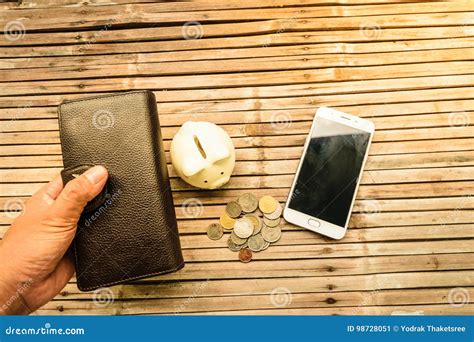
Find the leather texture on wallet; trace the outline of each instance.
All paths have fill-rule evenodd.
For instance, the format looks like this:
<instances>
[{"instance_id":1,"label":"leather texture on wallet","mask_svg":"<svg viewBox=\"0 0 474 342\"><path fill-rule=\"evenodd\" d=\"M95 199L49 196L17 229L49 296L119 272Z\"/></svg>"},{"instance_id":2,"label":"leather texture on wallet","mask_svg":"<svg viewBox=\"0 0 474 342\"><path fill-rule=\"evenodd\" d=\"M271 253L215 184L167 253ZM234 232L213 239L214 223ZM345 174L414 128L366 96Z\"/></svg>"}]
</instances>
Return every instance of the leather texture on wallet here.
<instances>
[{"instance_id":1,"label":"leather texture on wallet","mask_svg":"<svg viewBox=\"0 0 474 342\"><path fill-rule=\"evenodd\" d=\"M77 283L80 290L86 291L135 279L176 271L184 266L178 233L176 219L155 100L153 93L148 91L138 91L76 100L64 103L59 106L59 123L64 169L80 168L85 165L103 165L109 170L106 200L95 210L83 212L78 227L73 245L75 257Z\"/></svg>"}]
</instances>

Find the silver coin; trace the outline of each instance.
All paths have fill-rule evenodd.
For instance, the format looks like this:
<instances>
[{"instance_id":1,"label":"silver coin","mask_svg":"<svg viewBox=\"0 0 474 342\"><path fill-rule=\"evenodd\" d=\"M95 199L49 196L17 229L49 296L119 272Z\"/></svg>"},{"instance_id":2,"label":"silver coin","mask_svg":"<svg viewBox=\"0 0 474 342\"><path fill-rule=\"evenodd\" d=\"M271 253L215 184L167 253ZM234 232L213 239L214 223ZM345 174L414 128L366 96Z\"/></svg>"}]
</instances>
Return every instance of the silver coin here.
<instances>
[{"instance_id":1,"label":"silver coin","mask_svg":"<svg viewBox=\"0 0 474 342\"><path fill-rule=\"evenodd\" d=\"M257 215L253 213L249 214L242 216L252 222L253 226L253 231L252 235L254 235L260 232L263 225L263 222L261 218Z\"/></svg>"},{"instance_id":2,"label":"silver coin","mask_svg":"<svg viewBox=\"0 0 474 342\"><path fill-rule=\"evenodd\" d=\"M241 211L241 206L235 201L230 201L226 206L226 213L232 218L236 218L240 216L242 209Z\"/></svg>"},{"instance_id":3,"label":"silver coin","mask_svg":"<svg viewBox=\"0 0 474 342\"><path fill-rule=\"evenodd\" d=\"M220 224L218 223L214 223L210 224L207 231L207 235L209 238L210 239L215 240L219 240L223 235L223 230Z\"/></svg>"},{"instance_id":4,"label":"silver coin","mask_svg":"<svg viewBox=\"0 0 474 342\"><path fill-rule=\"evenodd\" d=\"M254 228L252 222L247 219L243 218L236 220L235 224L234 225L234 231L237 236L244 239L247 238L252 235Z\"/></svg>"},{"instance_id":5,"label":"silver coin","mask_svg":"<svg viewBox=\"0 0 474 342\"><path fill-rule=\"evenodd\" d=\"M280 217L282 213L283 209L283 208L279 202L276 209L274 212L268 214L264 214L264 217L268 218L266 219L274 220Z\"/></svg>"},{"instance_id":6,"label":"silver coin","mask_svg":"<svg viewBox=\"0 0 474 342\"><path fill-rule=\"evenodd\" d=\"M263 221L265 225L271 227L275 227L279 225L281 220L281 219L279 216L278 218L273 220L269 219L268 218L264 216Z\"/></svg>"},{"instance_id":7,"label":"silver coin","mask_svg":"<svg viewBox=\"0 0 474 342\"><path fill-rule=\"evenodd\" d=\"M230 250L234 252L238 252L243 246L244 245L238 245L233 242L230 236L229 237L227 241L227 245Z\"/></svg>"},{"instance_id":8,"label":"silver coin","mask_svg":"<svg viewBox=\"0 0 474 342\"><path fill-rule=\"evenodd\" d=\"M269 227L265 225L264 225L261 232L262 236L263 237L265 241L272 243L278 241L281 237L281 229L279 226L275 227Z\"/></svg>"},{"instance_id":9,"label":"silver coin","mask_svg":"<svg viewBox=\"0 0 474 342\"><path fill-rule=\"evenodd\" d=\"M248 245L249 249L255 252L262 250L263 246L264 246L266 241L263 238L261 234L257 234L248 238Z\"/></svg>"},{"instance_id":10,"label":"silver coin","mask_svg":"<svg viewBox=\"0 0 474 342\"><path fill-rule=\"evenodd\" d=\"M238 202L244 212L250 213L256 210L258 206L258 200L256 196L251 193L244 193L238 198Z\"/></svg>"},{"instance_id":11,"label":"silver coin","mask_svg":"<svg viewBox=\"0 0 474 342\"><path fill-rule=\"evenodd\" d=\"M242 245L246 243L247 241L247 239L245 238L241 238L236 235L234 231L231 232L230 237L235 244L238 245Z\"/></svg>"},{"instance_id":12,"label":"silver coin","mask_svg":"<svg viewBox=\"0 0 474 342\"><path fill-rule=\"evenodd\" d=\"M268 243L266 240L264 245L263 245L261 250L260 251L266 250L270 245L269 241Z\"/></svg>"}]
</instances>

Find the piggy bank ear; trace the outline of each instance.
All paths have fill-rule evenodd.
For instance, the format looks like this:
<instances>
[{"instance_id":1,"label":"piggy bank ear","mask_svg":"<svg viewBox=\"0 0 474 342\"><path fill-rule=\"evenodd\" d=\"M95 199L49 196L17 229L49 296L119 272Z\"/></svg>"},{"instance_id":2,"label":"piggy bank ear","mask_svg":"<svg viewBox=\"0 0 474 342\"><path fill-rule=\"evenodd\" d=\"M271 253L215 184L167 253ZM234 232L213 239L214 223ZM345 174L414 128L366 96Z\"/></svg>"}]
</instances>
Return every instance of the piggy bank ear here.
<instances>
[{"instance_id":1,"label":"piggy bank ear","mask_svg":"<svg viewBox=\"0 0 474 342\"><path fill-rule=\"evenodd\" d=\"M209 144L211 146L207 146L206 145L207 149L206 151L209 156L209 157L213 162L226 158L230 156L230 152L227 146L220 141L216 141L213 145Z\"/></svg>"},{"instance_id":2,"label":"piggy bank ear","mask_svg":"<svg viewBox=\"0 0 474 342\"><path fill-rule=\"evenodd\" d=\"M209 136L204 139L199 140L206 156L206 157L211 164L222 159L229 157L230 153L228 146L224 142L223 144L222 136L218 135L212 135L214 136Z\"/></svg>"},{"instance_id":3,"label":"piggy bank ear","mask_svg":"<svg viewBox=\"0 0 474 342\"><path fill-rule=\"evenodd\" d=\"M202 158L186 157L185 157L183 161L183 173L186 177L190 177L194 175L202 170L206 167L206 163L205 162Z\"/></svg>"}]
</instances>

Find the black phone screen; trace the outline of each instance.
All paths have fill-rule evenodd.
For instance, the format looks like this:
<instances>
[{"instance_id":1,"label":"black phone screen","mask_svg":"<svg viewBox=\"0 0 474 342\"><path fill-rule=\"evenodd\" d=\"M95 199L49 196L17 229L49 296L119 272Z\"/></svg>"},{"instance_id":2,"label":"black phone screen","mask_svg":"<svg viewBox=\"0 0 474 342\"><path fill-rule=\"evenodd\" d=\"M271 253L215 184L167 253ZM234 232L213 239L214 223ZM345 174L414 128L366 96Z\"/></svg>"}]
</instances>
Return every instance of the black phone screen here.
<instances>
[{"instance_id":1,"label":"black phone screen","mask_svg":"<svg viewBox=\"0 0 474 342\"><path fill-rule=\"evenodd\" d=\"M289 208L334 224L340 226L344 226L350 213L351 205L355 192L359 176L370 138L370 133L339 123L321 117L317 117L301 166L289 204Z\"/></svg>"}]
</instances>

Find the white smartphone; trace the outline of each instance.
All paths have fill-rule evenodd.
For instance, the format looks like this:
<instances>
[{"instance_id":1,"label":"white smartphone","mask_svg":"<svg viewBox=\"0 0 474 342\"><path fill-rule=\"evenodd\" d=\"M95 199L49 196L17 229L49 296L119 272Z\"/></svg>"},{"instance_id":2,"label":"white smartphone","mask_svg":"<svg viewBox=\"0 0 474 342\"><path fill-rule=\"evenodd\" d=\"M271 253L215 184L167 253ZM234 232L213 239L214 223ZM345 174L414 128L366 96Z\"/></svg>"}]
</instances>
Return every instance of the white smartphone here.
<instances>
[{"instance_id":1,"label":"white smartphone","mask_svg":"<svg viewBox=\"0 0 474 342\"><path fill-rule=\"evenodd\" d=\"M335 239L341 239L345 234L354 202L362 171L367 158L374 131L374 124L370 121L325 107L321 107L317 111L312 124L311 130L305 143L304 150L284 210L284 217L286 221Z\"/></svg>"}]
</instances>

